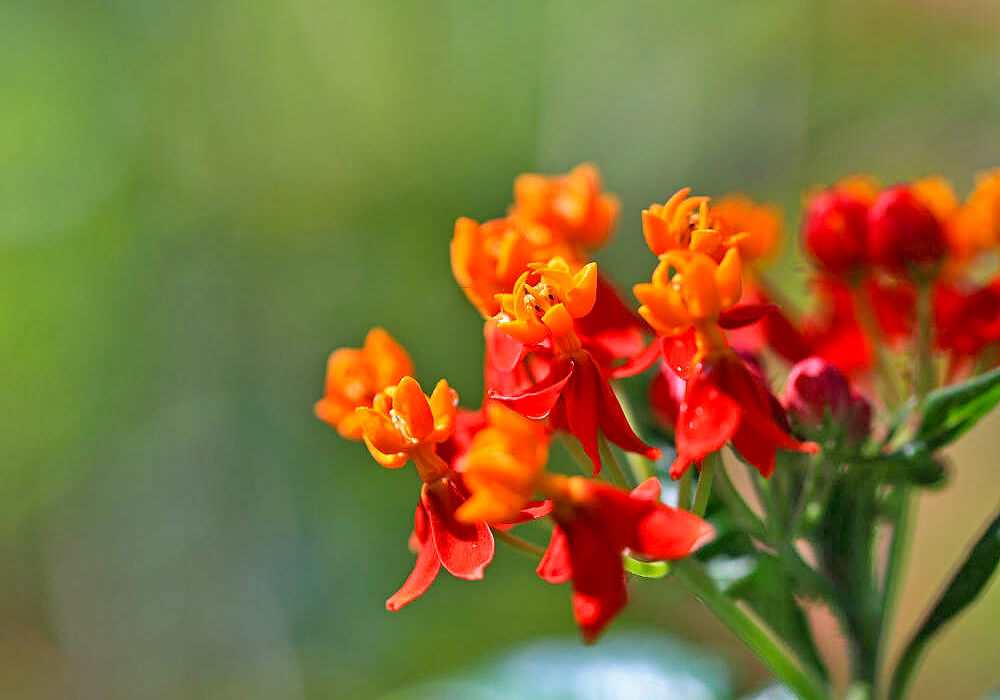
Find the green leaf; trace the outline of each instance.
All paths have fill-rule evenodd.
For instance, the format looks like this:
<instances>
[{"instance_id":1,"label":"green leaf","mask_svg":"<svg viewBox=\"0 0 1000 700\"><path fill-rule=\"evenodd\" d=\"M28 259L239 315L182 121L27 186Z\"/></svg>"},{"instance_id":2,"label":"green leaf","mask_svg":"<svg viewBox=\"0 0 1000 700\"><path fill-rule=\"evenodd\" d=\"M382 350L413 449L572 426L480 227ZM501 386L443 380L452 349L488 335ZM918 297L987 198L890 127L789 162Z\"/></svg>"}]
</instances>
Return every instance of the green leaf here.
<instances>
[{"instance_id":1,"label":"green leaf","mask_svg":"<svg viewBox=\"0 0 1000 700\"><path fill-rule=\"evenodd\" d=\"M903 697L910 678L928 641L935 635L938 630L973 602L986 585L1000 561L1000 514L999 512L977 541L937 602L902 654L893 676L889 699L894 700Z\"/></svg>"},{"instance_id":2,"label":"green leaf","mask_svg":"<svg viewBox=\"0 0 1000 700\"><path fill-rule=\"evenodd\" d=\"M911 450L933 452L951 443L972 427L1000 402L1000 367L960 384L935 391L927 396L921 421L911 444Z\"/></svg>"}]
</instances>

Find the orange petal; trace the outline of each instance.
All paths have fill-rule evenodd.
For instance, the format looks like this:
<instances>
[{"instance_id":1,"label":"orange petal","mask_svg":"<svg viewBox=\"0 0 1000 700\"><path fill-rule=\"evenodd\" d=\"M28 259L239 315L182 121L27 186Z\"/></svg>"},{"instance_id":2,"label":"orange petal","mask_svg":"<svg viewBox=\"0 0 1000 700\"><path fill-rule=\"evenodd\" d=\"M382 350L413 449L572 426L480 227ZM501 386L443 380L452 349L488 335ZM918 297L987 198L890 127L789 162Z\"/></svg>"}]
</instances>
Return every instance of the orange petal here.
<instances>
[{"instance_id":1,"label":"orange petal","mask_svg":"<svg viewBox=\"0 0 1000 700\"><path fill-rule=\"evenodd\" d=\"M548 331L546 327L540 323L531 323L520 320L515 321L499 321L498 327L516 340L526 345L533 345L542 342L548 335Z\"/></svg>"},{"instance_id":2,"label":"orange petal","mask_svg":"<svg viewBox=\"0 0 1000 700\"><path fill-rule=\"evenodd\" d=\"M364 441L375 461L383 467L394 469L402 467L408 461L408 455L404 453L400 453L386 454L379 450L365 437Z\"/></svg>"},{"instance_id":3,"label":"orange petal","mask_svg":"<svg viewBox=\"0 0 1000 700\"><path fill-rule=\"evenodd\" d=\"M596 302L597 280L597 263L590 263L573 276L573 287L567 292L565 302L567 311L573 318L581 318L592 310Z\"/></svg>"},{"instance_id":4,"label":"orange petal","mask_svg":"<svg viewBox=\"0 0 1000 700\"><path fill-rule=\"evenodd\" d=\"M699 254L690 260L683 270L683 294L687 308L695 318L710 318L719 314L720 310L720 303L719 292L714 275L716 266L712 260L706 256Z\"/></svg>"},{"instance_id":5,"label":"orange petal","mask_svg":"<svg viewBox=\"0 0 1000 700\"><path fill-rule=\"evenodd\" d=\"M738 302L742 294L742 267L739 249L734 247L729 249L713 275L717 286L722 309L731 307Z\"/></svg>"},{"instance_id":6,"label":"orange petal","mask_svg":"<svg viewBox=\"0 0 1000 700\"><path fill-rule=\"evenodd\" d=\"M443 441L454 432L457 409L459 398L458 393L450 387L445 379L441 379L435 387L429 400L429 405L433 416L434 424L433 434L429 437L435 442Z\"/></svg>"},{"instance_id":7,"label":"orange petal","mask_svg":"<svg viewBox=\"0 0 1000 700\"><path fill-rule=\"evenodd\" d=\"M434 428L434 416L428 401L419 384L413 377L407 376L400 380L393 397L393 409L397 416L403 420L411 437L418 441L423 440Z\"/></svg>"},{"instance_id":8,"label":"orange petal","mask_svg":"<svg viewBox=\"0 0 1000 700\"><path fill-rule=\"evenodd\" d=\"M372 409L363 407L356 409L355 414L360 424L366 443L375 448L378 452L388 455L402 452L407 446L405 438L393 424L391 420L384 415Z\"/></svg>"}]
</instances>

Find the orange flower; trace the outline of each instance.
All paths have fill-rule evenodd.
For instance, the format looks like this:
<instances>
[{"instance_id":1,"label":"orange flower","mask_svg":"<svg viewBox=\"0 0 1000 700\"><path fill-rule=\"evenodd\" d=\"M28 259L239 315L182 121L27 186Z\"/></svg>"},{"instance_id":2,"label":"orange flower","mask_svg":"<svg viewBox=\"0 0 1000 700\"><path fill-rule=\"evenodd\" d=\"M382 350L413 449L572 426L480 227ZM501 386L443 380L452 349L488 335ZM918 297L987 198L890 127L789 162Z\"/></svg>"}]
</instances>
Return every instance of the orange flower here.
<instances>
[{"instance_id":1,"label":"orange flower","mask_svg":"<svg viewBox=\"0 0 1000 700\"><path fill-rule=\"evenodd\" d=\"M374 396L387 387L398 382L403 376L413 373L412 363L406 351L382 328L373 328L366 336L363 349L341 348L331 353L327 365L324 398L315 403L314 410L319 418L337 429L347 439L359 440L363 437L361 427L355 415L355 408L371 406Z\"/></svg>"},{"instance_id":2,"label":"orange flower","mask_svg":"<svg viewBox=\"0 0 1000 700\"><path fill-rule=\"evenodd\" d=\"M659 255L674 250L688 250L697 251L720 261L730 247L745 245L751 246L749 233L735 229L739 222L736 216L736 204L731 201L725 206L734 222L721 220L709 206L709 198L703 196L689 197L690 188L683 188L677 192L663 205L654 204L642 212L643 233L649 247L654 254Z\"/></svg>"},{"instance_id":3,"label":"orange flower","mask_svg":"<svg viewBox=\"0 0 1000 700\"><path fill-rule=\"evenodd\" d=\"M635 296L644 304L639 308L640 315L663 336L679 336L691 328L695 329L699 355L712 349L726 346L726 341L718 327L719 317L738 302L742 292L742 268L738 246L729 249L719 263L704 253L688 250L674 250L660 256L660 263L653 273L651 283L639 284L634 287Z\"/></svg>"},{"instance_id":4,"label":"orange flower","mask_svg":"<svg viewBox=\"0 0 1000 700\"><path fill-rule=\"evenodd\" d=\"M525 345L534 345L542 342L551 335L555 344L566 353L580 348L580 342L574 331L574 321L588 314L595 306L597 287L597 263L588 264L574 274L564 259L556 257L544 263L531 263L515 284L512 293L496 295L501 308L498 327L509 335Z\"/></svg>"},{"instance_id":5,"label":"orange flower","mask_svg":"<svg viewBox=\"0 0 1000 700\"><path fill-rule=\"evenodd\" d=\"M585 163L578 166L566 175L548 176L532 173L522 174L515 180L514 191L515 201L509 212L513 218L542 224L552 229L572 246L587 249L592 249L602 246L607 240L615 226L620 208L619 199L611 194L603 192L599 170L593 164Z\"/></svg>"},{"instance_id":6,"label":"orange flower","mask_svg":"<svg viewBox=\"0 0 1000 700\"><path fill-rule=\"evenodd\" d=\"M548 456L548 435L542 424L528 419L496 402L489 402L485 409L488 425L475 434L466 455L462 472L465 483L472 495L457 512L458 519L467 522L486 521L496 523L514 521L538 489L538 482L544 471Z\"/></svg>"},{"instance_id":7,"label":"orange flower","mask_svg":"<svg viewBox=\"0 0 1000 700\"><path fill-rule=\"evenodd\" d=\"M499 305L495 298L497 294L511 291L518 277L529 263L546 260L557 255L578 266L574 251L551 230L540 224L512 218L494 219L481 224L464 217L457 220L451 246L451 263L454 276L470 301L487 318L499 312Z\"/></svg>"},{"instance_id":8,"label":"orange flower","mask_svg":"<svg viewBox=\"0 0 1000 700\"><path fill-rule=\"evenodd\" d=\"M781 243L782 222L779 210L774 205L758 203L745 195L739 194L731 194L713 203L710 208L710 214L715 226L721 230L724 238L734 239L741 233L746 235L737 239L742 261L746 264L753 262L764 262L776 255Z\"/></svg>"},{"instance_id":9,"label":"orange flower","mask_svg":"<svg viewBox=\"0 0 1000 700\"><path fill-rule=\"evenodd\" d=\"M371 408L360 407L354 411L363 432L364 440L374 459L383 466L396 469L412 458L424 483L431 483L447 476L451 468L437 455L436 446L454 433L459 394L450 388L446 380L440 380L429 398L424 394L418 382L410 376L404 376L396 386L388 387L376 396Z\"/></svg>"},{"instance_id":10,"label":"orange flower","mask_svg":"<svg viewBox=\"0 0 1000 700\"><path fill-rule=\"evenodd\" d=\"M1000 244L1000 169L978 174L975 188L955 216L953 223L947 230L950 254L954 264L959 266L969 262L980 254Z\"/></svg>"}]
</instances>

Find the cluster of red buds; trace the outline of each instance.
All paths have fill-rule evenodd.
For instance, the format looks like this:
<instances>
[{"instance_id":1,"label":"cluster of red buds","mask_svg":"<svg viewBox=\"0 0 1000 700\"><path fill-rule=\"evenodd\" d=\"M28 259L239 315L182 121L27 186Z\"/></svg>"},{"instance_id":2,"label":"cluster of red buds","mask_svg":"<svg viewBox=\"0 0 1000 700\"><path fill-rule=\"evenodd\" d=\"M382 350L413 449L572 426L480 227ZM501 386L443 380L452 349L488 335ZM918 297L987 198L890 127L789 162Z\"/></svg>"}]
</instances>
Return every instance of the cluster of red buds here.
<instances>
[{"instance_id":1,"label":"cluster of red buds","mask_svg":"<svg viewBox=\"0 0 1000 700\"><path fill-rule=\"evenodd\" d=\"M829 581L835 599L853 559L834 542L846 512L834 501L853 484L871 488L871 522L879 518L876 502L914 461L896 469L887 417L900 406L903 380L913 379L916 396L994 365L1000 357L1000 277L983 277L1000 238L1000 171L983 176L964 204L959 202L948 183L937 177L882 189L870 178L852 177L811 195L805 205L802 242L815 263L816 309L793 309L766 280L763 267L780 251L782 220L777 209L737 194L714 201L685 189L641 212L642 232L655 266L649 281L634 286L634 307L591 258L617 227L620 200L604 191L597 169L587 163L562 176L520 175L506 216L480 223L459 218L451 242L451 267L459 286L485 320L484 396L478 409L460 408L458 395L443 378L425 395L405 350L382 329L372 329L361 349L339 349L329 358L325 393L315 412L348 439L363 440L375 461L390 469L413 462L422 483L410 544L417 556L412 574L386 604L395 611L426 592L442 567L457 578L480 579L493 557L496 539L537 557L537 574L548 583L572 582L572 609L585 640L594 639L627 602L627 572L642 573L653 562L680 560L672 567L697 583L692 566L719 553L733 555L728 537L734 529L751 536L753 557L769 556ZM758 502L754 508L729 481L719 455L727 446L734 459L752 467ZM573 475L552 471L548 452L558 436L583 472ZM546 549L511 531L530 521L545 523L551 532ZM650 371L645 404L632 408L624 380ZM661 476L682 481L672 506L661 497ZM816 564L808 564L791 544L799 540L813 544ZM780 400L772 391L770 378L788 374ZM863 640L870 630L856 628L846 612L848 632ZM912 370L898 365L919 354Z\"/></svg>"}]
</instances>

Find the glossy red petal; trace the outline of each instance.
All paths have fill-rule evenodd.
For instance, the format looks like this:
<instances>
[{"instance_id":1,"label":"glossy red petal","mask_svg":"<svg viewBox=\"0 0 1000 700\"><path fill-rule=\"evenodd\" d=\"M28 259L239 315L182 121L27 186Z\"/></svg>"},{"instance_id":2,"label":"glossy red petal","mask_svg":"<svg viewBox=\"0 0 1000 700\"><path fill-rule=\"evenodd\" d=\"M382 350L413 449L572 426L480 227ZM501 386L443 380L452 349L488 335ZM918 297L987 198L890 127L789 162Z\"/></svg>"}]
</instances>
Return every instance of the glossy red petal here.
<instances>
[{"instance_id":1,"label":"glossy red petal","mask_svg":"<svg viewBox=\"0 0 1000 700\"><path fill-rule=\"evenodd\" d=\"M533 386L530 390L514 395L503 395L493 390L488 392L491 398L501 401L526 417L538 420L548 417L572 378L574 373L574 362L553 362L551 371L547 377Z\"/></svg>"},{"instance_id":2,"label":"glossy red petal","mask_svg":"<svg viewBox=\"0 0 1000 700\"><path fill-rule=\"evenodd\" d=\"M563 523L568 543L572 573L574 614L585 641L593 641L626 604L628 597L620 547L610 540L598 524L585 519L577 519L570 523Z\"/></svg>"},{"instance_id":3,"label":"glossy red petal","mask_svg":"<svg viewBox=\"0 0 1000 700\"><path fill-rule=\"evenodd\" d=\"M653 365L660 356L662 348L662 343L658 340L654 340L637 354L631 357L628 361L612 370L611 377L616 378L621 378L633 376L644 371Z\"/></svg>"},{"instance_id":4,"label":"glossy red petal","mask_svg":"<svg viewBox=\"0 0 1000 700\"><path fill-rule=\"evenodd\" d=\"M511 371L518 366L527 354L526 347L506 333L500 330L495 319L488 319L484 326L485 347L488 362L499 371Z\"/></svg>"},{"instance_id":5,"label":"glossy red petal","mask_svg":"<svg viewBox=\"0 0 1000 700\"><path fill-rule=\"evenodd\" d=\"M658 503L639 519L631 539L628 544L629 548L647 557L658 559L677 559L689 555L715 536L714 528L707 522L692 513Z\"/></svg>"},{"instance_id":6,"label":"glossy red petal","mask_svg":"<svg viewBox=\"0 0 1000 700\"><path fill-rule=\"evenodd\" d=\"M541 501L531 501L520 510L515 518L503 523L492 523L490 526L497 530L507 530L516 525L521 524L545 517L551 513L552 509L552 501L548 500Z\"/></svg>"},{"instance_id":7,"label":"glossy red petal","mask_svg":"<svg viewBox=\"0 0 1000 700\"><path fill-rule=\"evenodd\" d=\"M391 611L397 611L424 593L434 581L440 569L440 562L433 543L428 541L420 548L414 568L400 589L386 601L386 608Z\"/></svg>"},{"instance_id":8,"label":"glossy red petal","mask_svg":"<svg viewBox=\"0 0 1000 700\"><path fill-rule=\"evenodd\" d=\"M686 380L691 370L691 363L697 350L693 329L679 336L666 338L661 338L662 352L664 360L668 366L672 370L681 378Z\"/></svg>"},{"instance_id":9,"label":"glossy red petal","mask_svg":"<svg viewBox=\"0 0 1000 700\"><path fill-rule=\"evenodd\" d=\"M568 431L577 439L592 462L595 476L600 472L601 466L598 435L600 404L600 384L602 380L599 369L592 361L574 362L575 366L573 381L568 384L565 395L565 417Z\"/></svg>"},{"instance_id":10,"label":"glossy red petal","mask_svg":"<svg viewBox=\"0 0 1000 700\"><path fill-rule=\"evenodd\" d=\"M606 438L626 451L637 453L655 461L661 455L659 450L644 443L635 433L631 427L615 394L608 381L595 369L599 393L599 425Z\"/></svg>"},{"instance_id":11,"label":"glossy red petal","mask_svg":"<svg viewBox=\"0 0 1000 700\"><path fill-rule=\"evenodd\" d=\"M661 493L661 485L659 481L656 477L649 477L630 492L630 496L636 499L653 501L654 502L659 502Z\"/></svg>"},{"instance_id":12,"label":"glossy red petal","mask_svg":"<svg viewBox=\"0 0 1000 700\"><path fill-rule=\"evenodd\" d=\"M739 403L724 393L716 383L716 371L699 368L690 377L684 399L681 404L675 436L678 457L671 469L671 476L677 478L692 461L700 461L709 454L722 448L736 431L741 419L742 409Z\"/></svg>"},{"instance_id":13,"label":"glossy red petal","mask_svg":"<svg viewBox=\"0 0 1000 700\"><path fill-rule=\"evenodd\" d=\"M470 580L481 579L485 568L494 556L494 539L487 523L478 523L469 525L459 522L455 517L455 511L464 500L451 484L437 484L432 487L425 484L422 493L422 501L428 516L431 539L441 563L449 572L458 577Z\"/></svg>"},{"instance_id":14,"label":"glossy red petal","mask_svg":"<svg viewBox=\"0 0 1000 700\"><path fill-rule=\"evenodd\" d=\"M536 570L537 574L544 580L553 584L559 584L570 580L572 572L568 544L565 532L557 523L553 529L548 546Z\"/></svg>"}]
</instances>

